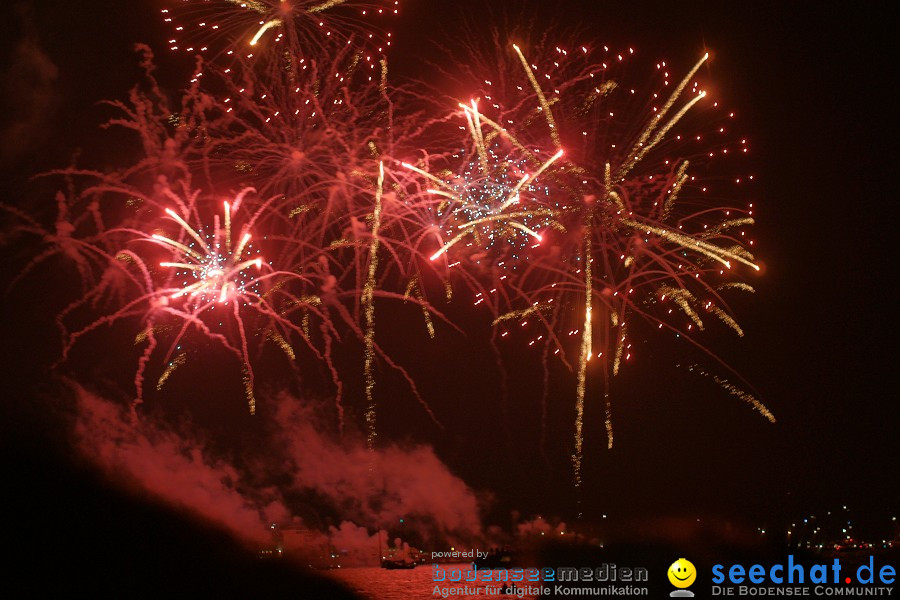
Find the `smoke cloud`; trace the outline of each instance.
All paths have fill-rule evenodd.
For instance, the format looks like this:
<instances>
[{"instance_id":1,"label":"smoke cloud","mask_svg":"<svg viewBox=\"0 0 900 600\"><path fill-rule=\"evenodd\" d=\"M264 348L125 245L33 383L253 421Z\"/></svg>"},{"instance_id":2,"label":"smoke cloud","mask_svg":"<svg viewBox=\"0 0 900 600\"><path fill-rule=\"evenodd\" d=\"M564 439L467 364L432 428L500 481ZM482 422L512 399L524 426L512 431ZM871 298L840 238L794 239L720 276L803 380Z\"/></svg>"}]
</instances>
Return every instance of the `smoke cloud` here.
<instances>
[{"instance_id":1,"label":"smoke cloud","mask_svg":"<svg viewBox=\"0 0 900 600\"><path fill-rule=\"evenodd\" d=\"M419 532L425 538L433 537L432 532L446 538L470 539L480 533L481 528L477 495L437 457L432 448L422 445L403 447L395 445L380 448L373 454L369 453L362 439L346 437L339 443L324 436L307 409L303 409L297 402L281 398L277 415L295 488L315 491L343 508L347 517L355 521L381 527L398 526L401 519L419 526Z\"/></svg>"},{"instance_id":2,"label":"smoke cloud","mask_svg":"<svg viewBox=\"0 0 900 600\"><path fill-rule=\"evenodd\" d=\"M30 22L30 16L23 6L17 6L17 12L25 31L24 36L15 43L9 62L0 77L0 86L7 104L6 113L10 118L8 123L0 124L0 162L9 162L19 158L47 139L50 133L50 124L60 104L59 92L57 88L58 68L43 50Z\"/></svg>"},{"instance_id":3,"label":"smoke cloud","mask_svg":"<svg viewBox=\"0 0 900 600\"><path fill-rule=\"evenodd\" d=\"M450 471L427 445L388 445L370 454L361 436L338 439L318 424L311 411L292 398L280 398L273 417L271 443L264 456L241 461L259 466L260 461L276 461L277 485L264 485L254 467L252 474L221 457L214 457L198 434L178 431L162 422L146 416L134 417L129 411L82 388L76 386L77 408L74 431L77 449L113 481L163 501L228 530L247 543L271 544L270 523L291 523L290 497L311 492L344 522L328 531L334 547L359 555L359 562L370 562L377 554L376 528L384 529L381 539L388 546L388 532L405 537L413 533L421 540L435 542L477 539L482 530L476 493Z\"/></svg>"},{"instance_id":4,"label":"smoke cloud","mask_svg":"<svg viewBox=\"0 0 900 600\"><path fill-rule=\"evenodd\" d=\"M78 414L75 426L76 438L80 451L113 480L134 490L145 492L176 507L187 510L203 519L229 530L245 541L260 543L268 540L267 523L284 519L290 514L274 489L243 490L239 487L243 479L236 468L227 462L210 457L197 440L182 436L149 421L134 420L127 411L81 388L77 388Z\"/></svg>"}]
</instances>

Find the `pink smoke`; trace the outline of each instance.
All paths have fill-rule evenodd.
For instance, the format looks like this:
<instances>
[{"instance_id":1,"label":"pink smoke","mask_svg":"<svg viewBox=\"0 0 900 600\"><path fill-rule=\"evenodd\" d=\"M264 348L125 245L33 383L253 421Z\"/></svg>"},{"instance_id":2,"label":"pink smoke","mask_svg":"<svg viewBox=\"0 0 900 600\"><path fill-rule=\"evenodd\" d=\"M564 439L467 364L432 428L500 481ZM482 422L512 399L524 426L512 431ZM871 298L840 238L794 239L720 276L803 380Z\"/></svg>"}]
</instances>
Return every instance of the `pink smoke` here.
<instances>
[{"instance_id":1,"label":"pink smoke","mask_svg":"<svg viewBox=\"0 0 900 600\"><path fill-rule=\"evenodd\" d=\"M378 448L374 454L369 452L361 439L347 436L339 442L326 436L310 416L310 412L288 398L280 398L276 418L282 429L282 437L296 488L314 490L345 510L347 518L375 527L397 527L401 518L406 522L427 522L442 536L472 539L481 532L478 502L475 493L436 456L432 448L422 445L401 446L392 444Z\"/></svg>"},{"instance_id":2,"label":"pink smoke","mask_svg":"<svg viewBox=\"0 0 900 600\"><path fill-rule=\"evenodd\" d=\"M196 440L183 437L145 420L135 420L123 409L81 388L76 386L78 409L75 432L78 449L112 479L127 487L148 493L174 506L182 508L235 534L246 541L262 543L270 539L266 524L284 519L290 514L272 489L255 490L252 494L239 491L240 474L230 463L209 457Z\"/></svg>"},{"instance_id":3,"label":"pink smoke","mask_svg":"<svg viewBox=\"0 0 900 600\"><path fill-rule=\"evenodd\" d=\"M274 418L270 459L285 467L289 482L281 489L261 486L229 462L212 456L196 434L183 434L145 416L133 417L127 410L76 385L77 413L74 430L77 449L115 482L150 495L218 525L246 541L259 544L271 543L270 524L290 522L291 512L284 502L282 492L301 490L315 492L335 510L345 522L329 531L333 544L359 554L359 562L371 562L368 555L377 555L376 528L384 528L383 545L388 546L388 530L392 535L416 532L425 540L472 540L480 536L481 526L476 493L450 471L430 447L389 445L370 453L361 439L346 436L341 441L318 425L311 411L289 397L279 398ZM260 464L263 458L249 457L249 464Z\"/></svg>"}]
</instances>

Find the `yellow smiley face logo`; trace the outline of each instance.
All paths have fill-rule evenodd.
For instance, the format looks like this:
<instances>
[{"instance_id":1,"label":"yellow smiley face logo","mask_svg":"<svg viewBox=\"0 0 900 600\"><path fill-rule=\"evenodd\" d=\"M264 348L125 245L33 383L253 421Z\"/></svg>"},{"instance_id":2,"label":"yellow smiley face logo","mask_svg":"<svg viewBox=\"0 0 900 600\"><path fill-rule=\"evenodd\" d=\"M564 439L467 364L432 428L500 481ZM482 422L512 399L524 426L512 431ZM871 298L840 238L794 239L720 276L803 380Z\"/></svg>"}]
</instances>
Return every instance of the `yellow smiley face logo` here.
<instances>
[{"instance_id":1,"label":"yellow smiley face logo","mask_svg":"<svg viewBox=\"0 0 900 600\"><path fill-rule=\"evenodd\" d=\"M684 558L680 558L669 567L667 572L670 583L677 588L687 588L696 580L696 570L693 564Z\"/></svg>"}]
</instances>

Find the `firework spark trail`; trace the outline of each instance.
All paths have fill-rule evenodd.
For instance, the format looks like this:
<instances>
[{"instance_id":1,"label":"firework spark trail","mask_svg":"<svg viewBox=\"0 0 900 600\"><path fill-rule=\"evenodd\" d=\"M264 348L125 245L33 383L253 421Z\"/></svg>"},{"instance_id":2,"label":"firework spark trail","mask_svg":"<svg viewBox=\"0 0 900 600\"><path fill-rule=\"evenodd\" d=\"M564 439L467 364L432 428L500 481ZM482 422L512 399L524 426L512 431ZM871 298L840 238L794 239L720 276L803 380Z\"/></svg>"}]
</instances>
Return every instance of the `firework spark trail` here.
<instances>
[{"instance_id":1,"label":"firework spark trail","mask_svg":"<svg viewBox=\"0 0 900 600\"><path fill-rule=\"evenodd\" d=\"M592 260L593 255L590 232L591 228L591 212L586 215L583 259L585 276L584 280L585 306L581 346L578 367L578 377L576 393L576 410L574 440L575 450L572 458L574 482L576 488L580 487L582 481L581 476L581 465L583 457L583 425L584 403L587 375L587 368L592 352L592 299L593 295Z\"/></svg>"},{"instance_id":2,"label":"firework spark trail","mask_svg":"<svg viewBox=\"0 0 900 600\"><path fill-rule=\"evenodd\" d=\"M560 148L561 144L555 120L552 113L550 106L528 62L517 44L513 44L514 50L519 58L528 79L538 98L543 113L550 131L550 135L555 147Z\"/></svg>"},{"instance_id":3,"label":"firework spark trail","mask_svg":"<svg viewBox=\"0 0 900 600\"><path fill-rule=\"evenodd\" d=\"M148 321L147 334L147 346L139 357L134 379L135 393L135 397L131 407L132 418L136 419L138 407L143 403L144 385L144 376L147 365L157 346L157 340L154 333L154 323L152 319ZM164 381L161 376L160 381Z\"/></svg>"},{"instance_id":4,"label":"firework spark trail","mask_svg":"<svg viewBox=\"0 0 900 600\"><path fill-rule=\"evenodd\" d=\"M758 412L771 423L775 423L776 419L766 406L753 395L741 389L733 384L727 379L711 373L695 363L687 366L688 371L697 373L702 376L711 379L730 394L745 402Z\"/></svg>"},{"instance_id":5,"label":"firework spark trail","mask_svg":"<svg viewBox=\"0 0 900 600\"><path fill-rule=\"evenodd\" d=\"M187 362L187 355L185 352L181 352L171 361L167 365L165 369L158 379L156 386L157 391L161 390L173 372L182 366Z\"/></svg>"},{"instance_id":6,"label":"firework spark trail","mask_svg":"<svg viewBox=\"0 0 900 600\"><path fill-rule=\"evenodd\" d=\"M409 280L406 291L403 298L407 299L413 294L419 302L421 306L422 311L427 333L431 339L435 339L435 330L424 294L420 286L419 277L415 276Z\"/></svg>"},{"instance_id":7,"label":"firework spark trail","mask_svg":"<svg viewBox=\"0 0 900 600\"><path fill-rule=\"evenodd\" d=\"M740 262L758 271L761 269L752 261L752 257L748 260L746 251L739 252L727 248L723 248L688 235L650 224L641 223L632 219L624 218L620 222L638 230L645 230L682 246L700 253L722 264L727 268L731 268L730 260Z\"/></svg>"},{"instance_id":8,"label":"firework spark trail","mask_svg":"<svg viewBox=\"0 0 900 600\"><path fill-rule=\"evenodd\" d=\"M373 370L375 358L375 318L374 295L378 265L379 233L381 222L382 201L384 178L384 169L383 162L379 162L379 170L376 187L374 211L372 217L372 226L367 277L362 296L362 302L365 313L365 362L364 367L366 407L365 417L367 428L367 446L370 452L374 449L375 440L377 436L376 421L376 414L377 406L373 393L375 385Z\"/></svg>"},{"instance_id":9,"label":"firework spark trail","mask_svg":"<svg viewBox=\"0 0 900 600\"><path fill-rule=\"evenodd\" d=\"M709 56L707 52L694 66L676 87L663 107L655 114L634 145L616 175L616 180L620 181L628 175L666 135L696 103L706 96L705 92L701 92L680 109L665 125L660 126L665 116L679 98L691 79Z\"/></svg>"}]
</instances>

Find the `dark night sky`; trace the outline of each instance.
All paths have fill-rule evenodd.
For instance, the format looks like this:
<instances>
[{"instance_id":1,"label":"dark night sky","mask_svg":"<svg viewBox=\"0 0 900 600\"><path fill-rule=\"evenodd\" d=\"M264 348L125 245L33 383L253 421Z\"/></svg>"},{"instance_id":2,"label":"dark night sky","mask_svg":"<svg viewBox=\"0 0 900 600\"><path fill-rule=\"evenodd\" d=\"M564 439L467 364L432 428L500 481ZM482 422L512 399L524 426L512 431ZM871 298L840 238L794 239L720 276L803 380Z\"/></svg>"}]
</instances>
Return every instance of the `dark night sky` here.
<instances>
[{"instance_id":1,"label":"dark night sky","mask_svg":"<svg viewBox=\"0 0 900 600\"><path fill-rule=\"evenodd\" d=\"M737 108L755 150L751 161L759 180L757 248L768 268L752 301L742 304L739 316L747 335L743 340L720 340L726 358L751 382L779 420L773 426L714 386L670 369L671 350L655 352L645 367L632 367L615 386L617 448L605 451L600 411L589 412L585 509L639 519L660 515L719 515L756 524L846 504L875 527L897 512L900 496L897 480L896 296L888 290L896 276L893 227L897 220L895 181L895 98L889 95L893 57L888 14L851 4L838 8L803 9L793 3L616 3L599 1L546 2L536 8L539 17L581 26L599 41L632 44L649 63L661 56L684 66L706 46L716 52L709 74L728 104ZM22 205L37 194L25 178L43 169L64 164L78 146L103 159L100 99L122 97L139 76L130 47L139 40L161 47L166 34L153 1L43 2L4 2L8 13L24 6L28 24L59 71L47 115L36 127L49 132L2 165L8 186L2 201ZM513 452L506 446L499 411L488 406L497 393L490 354L453 358L468 348L465 338L452 336L435 351L433 367L420 357L424 389L438 408L454 401L460 410L447 418L447 432L437 432L413 415L414 428L470 486L495 490L504 509L565 514L572 510L568 462L570 414L561 410L548 446L549 466L534 450L535 418L513 420ZM24 475L52 470L55 454L22 459L57 432L36 409L10 407L15 396L28 404L35 376L41 372L38 357L52 357L56 339L24 334L23 325L52 336L52 301L23 302L13 297L4 299L4 351L15 370L5 374L14 394L3 399L3 418L18 434L6 437ZM396 70L413 76L417 65L409 57L432 52L428 36L440 25L450 32L457 17L498 1L405 0L394 33ZM22 19L10 14L2 19L12 31L0 44L6 86L16 86L7 55L22 32ZM526 380L512 383L512 412L533 415L538 406ZM17 118L16 96L7 92L4 119ZM550 394L566 407L572 403L569 386ZM177 82L180 65L164 61L161 70ZM392 428L399 437L409 436L402 415ZM26 493L25 480L9 494ZM477 410L488 423L472 424Z\"/></svg>"}]
</instances>

